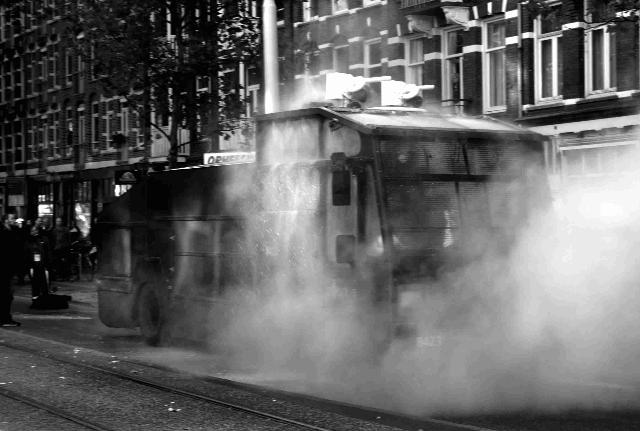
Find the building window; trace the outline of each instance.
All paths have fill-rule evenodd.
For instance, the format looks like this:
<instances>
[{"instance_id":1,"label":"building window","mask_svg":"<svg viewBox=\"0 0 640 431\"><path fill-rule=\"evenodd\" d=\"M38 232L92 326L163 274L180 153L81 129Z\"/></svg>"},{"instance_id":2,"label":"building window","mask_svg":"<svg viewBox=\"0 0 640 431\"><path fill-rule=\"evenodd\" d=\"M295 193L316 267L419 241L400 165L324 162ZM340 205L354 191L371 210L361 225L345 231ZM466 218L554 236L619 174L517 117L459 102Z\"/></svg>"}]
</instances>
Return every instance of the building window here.
<instances>
[{"instance_id":1,"label":"building window","mask_svg":"<svg viewBox=\"0 0 640 431\"><path fill-rule=\"evenodd\" d=\"M4 35L4 31L6 23L6 17L5 19L6 10L5 6L0 6L0 41L4 41L5 39Z\"/></svg>"},{"instance_id":2,"label":"building window","mask_svg":"<svg viewBox=\"0 0 640 431\"><path fill-rule=\"evenodd\" d=\"M196 80L196 88L197 92L209 92L210 90L210 80L208 76L198 76Z\"/></svg>"},{"instance_id":3,"label":"building window","mask_svg":"<svg viewBox=\"0 0 640 431\"><path fill-rule=\"evenodd\" d=\"M43 115L39 118L38 125L39 123L38 132L39 158L45 158L49 156L48 149L49 141L48 137L47 116Z\"/></svg>"},{"instance_id":4,"label":"building window","mask_svg":"<svg viewBox=\"0 0 640 431\"><path fill-rule=\"evenodd\" d=\"M73 112L72 108L65 103L65 109L64 107L66 126L66 139L65 143L67 147L65 154L68 156L72 154L73 138L74 129L73 120Z\"/></svg>"},{"instance_id":5,"label":"building window","mask_svg":"<svg viewBox=\"0 0 640 431\"><path fill-rule=\"evenodd\" d=\"M307 22L311 20L312 16L311 6L311 2L310 0L306 0L302 2L302 16L303 22Z\"/></svg>"},{"instance_id":6,"label":"building window","mask_svg":"<svg viewBox=\"0 0 640 431\"><path fill-rule=\"evenodd\" d=\"M97 76L96 69L97 71L97 65L95 49L95 44L92 43L90 46L89 57L89 79L91 80L95 80Z\"/></svg>"},{"instance_id":7,"label":"building window","mask_svg":"<svg viewBox=\"0 0 640 431\"><path fill-rule=\"evenodd\" d=\"M144 145L145 141L144 124L144 120L142 116L138 111L134 111L134 120L136 135L136 142L137 146L141 147Z\"/></svg>"},{"instance_id":8,"label":"building window","mask_svg":"<svg viewBox=\"0 0 640 431\"><path fill-rule=\"evenodd\" d=\"M249 86L247 90L247 102L246 106L247 110L247 116L251 117L255 115L259 114L260 105L259 102L259 94L260 86L256 84Z\"/></svg>"},{"instance_id":9,"label":"building window","mask_svg":"<svg viewBox=\"0 0 640 431\"><path fill-rule=\"evenodd\" d=\"M4 104L5 99L4 92L6 88L3 77L4 73L4 68L6 67L5 65L4 67L2 63L0 63L0 102Z\"/></svg>"},{"instance_id":10,"label":"building window","mask_svg":"<svg viewBox=\"0 0 640 431\"><path fill-rule=\"evenodd\" d=\"M562 60L561 45L562 27L560 21L560 4L553 7L550 11L543 16L538 17L535 24L536 28L535 76L536 82L536 100L541 101L560 98L562 93Z\"/></svg>"},{"instance_id":11,"label":"building window","mask_svg":"<svg viewBox=\"0 0 640 431\"><path fill-rule=\"evenodd\" d=\"M26 148L26 156L28 160L32 160L36 158L33 145L34 145L34 138L33 131L31 128L31 120L26 120L26 140L25 144Z\"/></svg>"},{"instance_id":12,"label":"building window","mask_svg":"<svg viewBox=\"0 0 640 431\"><path fill-rule=\"evenodd\" d=\"M14 121L14 162L19 163L23 161L23 144L22 125L20 121Z\"/></svg>"},{"instance_id":13,"label":"building window","mask_svg":"<svg viewBox=\"0 0 640 431\"><path fill-rule=\"evenodd\" d=\"M365 77L376 77L381 75L381 44L380 39L374 39L376 40L366 41L364 47L365 47L364 56L365 61L364 74Z\"/></svg>"},{"instance_id":14,"label":"building window","mask_svg":"<svg viewBox=\"0 0 640 431\"><path fill-rule=\"evenodd\" d=\"M122 110L120 100L116 100L111 102L113 107L112 124L111 131L112 129L111 137L116 134L122 132L122 128L123 124L122 119ZM113 138L111 143L113 145Z\"/></svg>"},{"instance_id":15,"label":"building window","mask_svg":"<svg viewBox=\"0 0 640 431\"><path fill-rule=\"evenodd\" d=\"M11 135L9 135L5 137L4 157L4 163L10 166L13 162L12 157L13 144ZM11 126L6 124L5 129L9 134L10 132Z\"/></svg>"},{"instance_id":16,"label":"building window","mask_svg":"<svg viewBox=\"0 0 640 431\"><path fill-rule=\"evenodd\" d=\"M79 147L83 147L86 141L86 131L84 105L80 105L77 110L78 111L77 132L78 138L77 143Z\"/></svg>"},{"instance_id":17,"label":"building window","mask_svg":"<svg viewBox=\"0 0 640 431\"><path fill-rule=\"evenodd\" d=\"M25 58L24 77L23 93L24 97L27 97L31 92L31 81L32 83L31 76L31 66L27 61Z\"/></svg>"},{"instance_id":18,"label":"building window","mask_svg":"<svg viewBox=\"0 0 640 431\"><path fill-rule=\"evenodd\" d=\"M39 77L41 80L43 84L45 84L48 76L49 60L46 54L47 53L43 51L41 55L41 59L39 63Z\"/></svg>"},{"instance_id":19,"label":"building window","mask_svg":"<svg viewBox=\"0 0 640 431\"><path fill-rule=\"evenodd\" d=\"M587 83L588 93L595 93L615 90L616 84L616 67L615 32L613 26L600 26L588 30L586 35L587 41Z\"/></svg>"},{"instance_id":20,"label":"building window","mask_svg":"<svg viewBox=\"0 0 640 431\"><path fill-rule=\"evenodd\" d=\"M21 163L23 160L22 139L22 135L20 134L16 134L14 138L15 139L14 146L14 162L17 163Z\"/></svg>"},{"instance_id":21,"label":"building window","mask_svg":"<svg viewBox=\"0 0 640 431\"><path fill-rule=\"evenodd\" d=\"M333 6L333 10L332 8L333 13L335 13L348 10L348 0L332 0Z\"/></svg>"},{"instance_id":22,"label":"building window","mask_svg":"<svg viewBox=\"0 0 640 431\"><path fill-rule=\"evenodd\" d=\"M28 122L30 136L29 137L30 142L29 143L31 155L31 160L38 160L39 158L38 138L39 134L38 129L38 118L33 118Z\"/></svg>"},{"instance_id":23,"label":"building window","mask_svg":"<svg viewBox=\"0 0 640 431\"><path fill-rule=\"evenodd\" d=\"M99 148L100 136L100 129L99 102L94 100L91 104L91 146L93 150Z\"/></svg>"},{"instance_id":24,"label":"building window","mask_svg":"<svg viewBox=\"0 0 640 431\"><path fill-rule=\"evenodd\" d=\"M443 37L443 51L444 55L443 64L443 101L458 102L463 98L462 82L463 66L463 36L462 29L455 29L444 32Z\"/></svg>"},{"instance_id":25,"label":"building window","mask_svg":"<svg viewBox=\"0 0 640 431\"><path fill-rule=\"evenodd\" d=\"M72 84L73 63L74 57L72 51L71 53L71 49L67 48L65 51L65 70L66 82L67 86Z\"/></svg>"},{"instance_id":26,"label":"building window","mask_svg":"<svg viewBox=\"0 0 640 431\"><path fill-rule=\"evenodd\" d=\"M105 114L103 120L103 134L104 144L103 149L111 148L112 144L112 133L114 133L113 126L112 122L113 122L115 117L113 111L111 102L109 101L104 103Z\"/></svg>"},{"instance_id":27,"label":"building window","mask_svg":"<svg viewBox=\"0 0 640 431\"><path fill-rule=\"evenodd\" d=\"M422 81L424 60L424 38L414 38L408 40L406 44L406 51L405 58L407 58L406 81L411 84L422 85Z\"/></svg>"},{"instance_id":28,"label":"building window","mask_svg":"<svg viewBox=\"0 0 640 431\"><path fill-rule=\"evenodd\" d=\"M84 78L85 66L86 64L83 59L81 55L77 55L77 91L81 94L84 90Z\"/></svg>"},{"instance_id":29,"label":"building window","mask_svg":"<svg viewBox=\"0 0 640 431\"><path fill-rule=\"evenodd\" d=\"M59 124L59 114L60 113L56 112L50 115L48 138L50 147L50 154L53 156L58 156L59 154L58 132Z\"/></svg>"},{"instance_id":30,"label":"building window","mask_svg":"<svg viewBox=\"0 0 640 431\"><path fill-rule=\"evenodd\" d=\"M483 63L485 90L484 98L485 111L500 111L506 109L506 82L505 53L505 24L503 20L498 21L486 22L484 26L484 59Z\"/></svg>"},{"instance_id":31,"label":"building window","mask_svg":"<svg viewBox=\"0 0 640 431\"><path fill-rule=\"evenodd\" d=\"M590 24L585 33L585 43L586 85L588 94L610 91L615 91L617 85L616 78L616 34L614 25L603 24L615 16L616 10L612 2L607 2L592 0L585 0L585 7L586 15L584 20Z\"/></svg>"},{"instance_id":32,"label":"building window","mask_svg":"<svg viewBox=\"0 0 640 431\"><path fill-rule=\"evenodd\" d=\"M23 98L22 71L22 62L21 58L14 58L13 62L14 90L14 98Z\"/></svg>"},{"instance_id":33,"label":"building window","mask_svg":"<svg viewBox=\"0 0 640 431\"><path fill-rule=\"evenodd\" d=\"M49 55L48 62L48 69L49 85L49 89L57 85L57 69L58 57L57 53Z\"/></svg>"},{"instance_id":34,"label":"building window","mask_svg":"<svg viewBox=\"0 0 640 431\"><path fill-rule=\"evenodd\" d=\"M348 73L349 71L349 45L343 45L341 46L335 46L333 49L333 69L335 72Z\"/></svg>"},{"instance_id":35,"label":"building window","mask_svg":"<svg viewBox=\"0 0 640 431\"><path fill-rule=\"evenodd\" d=\"M121 110L121 124L120 129L122 133L125 137L128 137L130 129L129 114L129 108L127 107L122 107Z\"/></svg>"}]
</instances>

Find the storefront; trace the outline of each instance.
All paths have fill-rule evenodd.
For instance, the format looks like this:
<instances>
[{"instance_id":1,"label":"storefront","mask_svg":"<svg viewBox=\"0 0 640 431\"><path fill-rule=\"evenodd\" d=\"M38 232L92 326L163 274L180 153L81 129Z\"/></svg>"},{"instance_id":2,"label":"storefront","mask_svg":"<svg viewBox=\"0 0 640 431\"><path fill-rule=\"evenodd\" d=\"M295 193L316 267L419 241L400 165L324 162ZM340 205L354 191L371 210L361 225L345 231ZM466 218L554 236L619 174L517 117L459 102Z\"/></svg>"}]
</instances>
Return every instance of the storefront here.
<instances>
[{"instance_id":1,"label":"storefront","mask_svg":"<svg viewBox=\"0 0 640 431\"><path fill-rule=\"evenodd\" d=\"M105 204L114 198L118 191L114 179L114 169L101 169L99 170L33 176L28 180L26 207L22 204L21 208L27 208L17 215L30 219L41 218L46 226L53 226L56 218L61 217L64 224L72 228L76 228L84 235L89 235L96 218ZM11 195L3 193L0 198L6 201ZM0 183L0 193L3 188L8 189L8 185ZM20 203L19 199L13 198L12 203ZM2 204L13 208L6 203Z\"/></svg>"},{"instance_id":2,"label":"storefront","mask_svg":"<svg viewBox=\"0 0 640 431\"><path fill-rule=\"evenodd\" d=\"M552 146L549 167L550 173L560 187L576 183L587 183L592 179L622 175L626 173L638 170L640 158L640 115L629 115L602 119L562 123L542 126L533 127L529 128L550 137Z\"/></svg>"}]
</instances>

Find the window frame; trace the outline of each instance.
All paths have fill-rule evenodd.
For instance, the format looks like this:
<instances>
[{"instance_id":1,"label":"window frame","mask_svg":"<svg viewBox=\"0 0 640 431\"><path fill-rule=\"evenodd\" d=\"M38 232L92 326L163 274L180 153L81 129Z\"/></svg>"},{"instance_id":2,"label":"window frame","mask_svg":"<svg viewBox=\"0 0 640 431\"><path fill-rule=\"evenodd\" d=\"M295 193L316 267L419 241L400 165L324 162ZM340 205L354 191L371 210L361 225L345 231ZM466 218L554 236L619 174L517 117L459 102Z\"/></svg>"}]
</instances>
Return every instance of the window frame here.
<instances>
[{"instance_id":1,"label":"window frame","mask_svg":"<svg viewBox=\"0 0 640 431\"><path fill-rule=\"evenodd\" d=\"M128 106L123 106L123 104L121 101L120 110L120 132L126 137L127 139L130 131L129 108Z\"/></svg>"},{"instance_id":2,"label":"window frame","mask_svg":"<svg viewBox=\"0 0 640 431\"><path fill-rule=\"evenodd\" d=\"M615 29L615 24L594 24L585 30L585 90L587 96L613 92L617 91L617 68L615 64L617 54L615 47L616 43L615 32L610 30L611 28ZM602 79L602 88L594 89L594 60L593 56L594 52L593 39L596 32L602 32L602 40L603 44L602 49L601 67ZM613 43L613 52L616 56L611 58L612 48ZM612 69L612 59L614 65L613 72Z\"/></svg>"},{"instance_id":3,"label":"window frame","mask_svg":"<svg viewBox=\"0 0 640 431\"><path fill-rule=\"evenodd\" d=\"M60 156L59 145L59 135L58 131L59 125L59 111L58 110L51 112L48 116L48 128L49 152L52 157L56 157Z\"/></svg>"},{"instance_id":4,"label":"window frame","mask_svg":"<svg viewBox=\"0 0 640 431\"><path fill-rule=\"evenodd\" d=\"M13 155L12 159L14 163L20 163L24 162L24 141L23 126L23 122L19 120L15 120L13 124Z\"/></svg>"},{"instance_id":5,"label":"window frame","mask_svg":"<svg viewBox=\"0 0 640 431\"><path fill-rule=\"evenodd\" d=\"M5 32L4 30L6 27L6 20L5 16L6 12L6 7L4 6L0 6L0 42L4 42L6 40L5 36Z\"/></svg>"},{"instance_id":6,"label":"window frame","mask_svg":"<svg viewBox=\"0 0 640 431\"><path fill-rule=\"evenodd\" d=\"M79 104L76 109L77 121L77 144L79 148L85 147L86 141L86 110L84 104Z\"/></svg>"},{"instance_id":7,"label":"window frame","mask_svg":"<svg viewBox=\"0 0 640 431\"><path fill-rule=\"evenodd\" d=\"M74 113L73 109L71 105L66 105L64 108L65 116L66 138L64 144L66 148L65 155L70 156L73 152L73 145L74 123ZM69 137L69 133L71 133L71 140Z\"/></svg>"},{"instance_id":8,"label":"window frame","mask_svg":"<svg viewBox=\"0 0 640 431\"><path fill-rule=\"evenodd\" d=\"M97 99L90 101L90 111L91 119L90 126L91 130L90 135L91 136L90 143L92 150L98 149L100 146L101 133L100 132L100 124L101 120L100 115L100 103Z\"/></svg>"},{"instance_id":9,"label":"window frame","mask_svg":"<svg viewBox=\"0 0 640 431\"><path fill-rule=\"evenodd\" d=\"M405 42L405 82L410 84L421 85L423 84L424 67L425 66L424 55L426 36L420 35L413 37L407 38ZM419 61L412 61L411 54L412 53L411 44L416 42L420 40L421 50ZM415 70L418 69L419 73L414 76ZM413 79L416 75L419 79Z\"/></svg>"},{"instance_id":10,"label":"window frame","mask_svg":"<svg viewBox=\"0 0 640 431\"><path fill-rule=\"evenodd\" d=\"M382 68L382 39L379 37L371 39L364 41L364 54L363 58L364 60L363 77L372 77L370 70L373 69ZM370 48L374 45L378 45L380 53L380 59L379 63L370 63L370 56L371 58Z\"/></svg>"},{"instance_id":11,"label":"window frame","mask_svg":"<svg viewBox=\"0 0 640 431\"><path fill-rule=\"evenodd\" d=\"M113 145L111 137L112 133L113 134L111 121L113 120L114 116L114 111L111 105L111 101L110 99L103 102L104 104L104 113L103 117L104 125L104 129L101 134L104 140L104 149L112 149Z\"/></svg>"},{"instance_id":12,"label":"window frame","mask_svg":"<svg viewBox=\"0 0 640 431\"><path fill-rule=\"evenodd\" d=\"M348 0L332 0L332 14L336 14L345 13L349 11L349 9Z\"/></svg>"},{"instance_id":13,"label":"window frame","mask_svg":"<svg viewBox=\"0 0 640 431\"><path fill-rule=\"evenodd\" d=\"M37 156L35 146L35 140L34 131L31 126L32 122L31 118L27 119L25 149L25 156L28 162L29 161L37 160Z\"/></svg>"},{"instance_id":14,"label":"window frame","mask_svg":"<svg viewBox=\"0 0 640 431\"><path fill-rule=\"evenodd\" d=\"M23 60L20 56L12 60L12 66L11 66L13 78L12 77L14 93L12 97L19 99L24 97L24 88L23 81L24 83L23 64Z\"/></svg>"},{"instance_id":15,"label":"window frame","mask_svg":"<svg viewBox=\"0 0 640 431\"><path fill-rule=\"evenodd\" d=\"M464 31L463 27L456 26L442 31L442 96L442 100L454 104L458 103L464 99L464 87L463 83L464 75L464 52L449 54L449 49L448 34ZM453 90L449 76L450 76L449 71L450 71L449 60L453 60L458 59L460 72L459 77L459 97L456 101Z\"/></svg>"},{"instance_id":16,"label":"window frame","mask_svg":"<svg viewBox=\"0 0 640 431\"><path fill-rule=\"evenodd\" d=\"M247 100L246 107L247 117L253 117L259 114L260 105L259 107L260 100L259 96L260 88L260 84L252 84L247 86Z\"/></svg>"},{"instance_id":17,"label":"window frame","mask_svg":"<svg viewBox=\"0 0 640 431\"><path fill-rule=\"evenodd\" d=\"M350 56L349 49L349 44L341 44L333 47L332 52L332 68L334 72L340 72L339 67L338 69L339 61L338 50L346 50L347 55L347 59L346 70L344 73L348 73L349 69L350 62L349 60Z\"/></svg>"},{"instance_id":18,"label":"window frame","mask_svg":"<svg viewBox=\"0 0 640 431\"><path fill-rule=\"evenodd\" d=\"M302 3L302 21L304 22L308 22L312 20L313 14L312 16L311 0L303 0Z\"/></svg>"},{"instance_id":19,"label":"window frame","mask_svg":"<svg viewBox=\"0 0 640 431\"><path fill-rule=\"evenodd\" d=\"M506 75L506 21L502 15L500 17L484 21L482 24L482 61L483 83L483 111L486 113L506 112L507 106ZM491 73L491 54L502 51L503 74L502 77L502 92L504 99L503 104L490 105L491 94L493 89L491 78L498 75ZM501 24L505 31L505 39L502 45L498 47L488 48L489 38L488 27L497 23Z\"/></svg>"},{"instance_id":20,"label":"window frame","mask_svg":"<svg viewBox=\"0 0 640 431\"><path fill-rule=\"evenodd\" d=\"M65 48L65 81L67 86L72 85L73 81L73 70L74 56L71 48Z\"/></svg>"},{"instance_id":21,"label":"window frame","mask_svg":"<svg viewBox=\"0 0 640 431\"><path fill-rule=\"evenodd\" d=\"M535 39L534 50L534 80L535 84L534 89L535 103L541 103L557 101L563 98L561 85L562 83L561 76L563 69L561 65L562 61L561 43L559 44L562 34L562 27L556 30L542 34L542 19L539 15L534 22ZM552 95L548 96L543 96L543 80L542 47L543 43L550 40L551 41L552 59ZM560 3L550 4L550 7L561 7Z\"/></svg>"}]
</instances>

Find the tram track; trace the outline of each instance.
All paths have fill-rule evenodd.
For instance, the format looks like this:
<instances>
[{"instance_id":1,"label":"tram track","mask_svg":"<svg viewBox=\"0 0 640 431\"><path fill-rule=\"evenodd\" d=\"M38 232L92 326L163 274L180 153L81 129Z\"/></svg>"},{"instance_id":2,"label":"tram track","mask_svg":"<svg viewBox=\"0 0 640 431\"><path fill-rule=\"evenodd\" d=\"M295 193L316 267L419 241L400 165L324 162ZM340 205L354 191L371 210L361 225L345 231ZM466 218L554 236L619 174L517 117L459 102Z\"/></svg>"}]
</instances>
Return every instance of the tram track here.
<instances>
[{"instance_id":1,"label":"tram track","mask_svg":"<svg viewBox=\"0 0 640 431\"><path fill-rule=\"evenodd\" d=\"M0 388L0 396L11 399L39 410L45 411L49 414L66 421L71 422L91 430L100 431L115 431L115 429L108 427L89 421L57 407L44 403L5 388Z\"/></svg>"},{"instance_id":2,"label":"tram track","mask_svg":"<svg viewBox=\"0 0 640 431\"><path fill-rule=\"evenodd\" d=\"M152 390L184 397L202 403L198 408L206 410L206 404L253 417L253 421L263 420L267 427L281 426L277 429L331 430L336 431L363 429L374 431L382 430L443 431L467 430L472 431L493 431L497 429L551 429L536 423L555 424L559 419L551 415L525 411L507 415L472 415L468 417L419 417L319 397L221 377L197 375L164 365L137 359L111 355L106 352L41 338L26 334L12 334L8 332L0 341L0 347L32 355L37 363L36 357L92 372L88 375L101 380L98 374L130 382L129 391L137 392L132 385L146 386ZM71 417L70 421L85 429L111 430L120 428L108 428L90 421L96 418L90 414L86 416L89 420L69 414L64 405L52 403L53 408L43 402L47 397L43 396L41 401L15 394L3 384L0 388L0 397L7 397L62 418ZM634 426L639 423L634 416L621 412L622 417L617 417L615 410L609 417L596 418L603 423L627 421L616 429L631 429L626 422ZM594 415L588 411L578 411L566 421L581 426L566 429L583 429L585 417L590 418ZM87 374L80 371L66 370L63 379L76 374L80 375ZM26 369L36 368L33 364L25 364ZM507 428L498 424L502 421L509 423ZM172 402L160 410L167 411ZM153 396L162 399L162 394ZM112 424L106 419L105 424Z\"/></svg>"},{"instance_id":3,"label":"tram track","mask_svg":"<svg viewBox=\"0 0 640 431\"><path fill-rule=\"evenodd\" d=\"M315 396L269 387L211 376L201 376L197 378L202 382L235 390L243 391L267 398L271 401L281 401L298 404L302 407L319 410L380 426L406 430L447 431L465 430L470 431L496 431L494 429L443 419L419 417L391 412L349 403L335 401ZM5 347L87 369L151 388L230 409L257 417L306 430L327 431L335 431L336 428L316 425L289 418L285 416L264 411L195 392L165 385L152 380L113 369L64 358L60 355L42 351L31 347L12 345L0 339L0 346ZM161 365L140 361L118 358L117 364L150 369L157 371L176 373L177 370ZM55 341L56 344L70 346Z\"/></svg>"},{"instance_id":4,"label":"tram track","mask_svg":"<svg viewBox=\"0 0 640 431\"><path fill-rule=\"evenodd\" d=\"M0 346L59 362L76 367L80 367L129 382L145 386L164 392L184 397L229 409L271 421L294 427L301 430L328 431L334 431L334 429L319 426L271 413L190 391L169 386L144 378L115 370L63 358L56 355L44 354L40 350L23 346L17 346L1 341ZM113 429L81 418L54 406L48 405L4 388L0 388L0 395L48 412L51 414L94 430L103 431L113 431ZM133 365L148 367L152 365L128 361Z\"/></svg>"}]
</instances>

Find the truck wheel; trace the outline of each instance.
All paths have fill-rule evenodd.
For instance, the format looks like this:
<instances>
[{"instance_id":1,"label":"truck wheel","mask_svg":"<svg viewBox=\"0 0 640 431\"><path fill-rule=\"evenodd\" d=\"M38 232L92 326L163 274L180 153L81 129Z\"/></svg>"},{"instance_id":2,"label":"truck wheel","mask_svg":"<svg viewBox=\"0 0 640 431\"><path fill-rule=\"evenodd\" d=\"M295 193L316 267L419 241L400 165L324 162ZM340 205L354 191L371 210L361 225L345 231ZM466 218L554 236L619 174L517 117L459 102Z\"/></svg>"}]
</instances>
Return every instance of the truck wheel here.
<instances>
[{"instance_id":1,"label":"truck wheel","mask_svg":"<svg viewBox=\"0 0 640 431\"><path fill-rule=\"evenodd\" d=\"M150 284L145 284L141 286L138 301L138 319L141 333L147 344L154 346L160 345L162 341L163 328L167 317L167 302L161 290Z\"/></svg>"}]
</instances>

